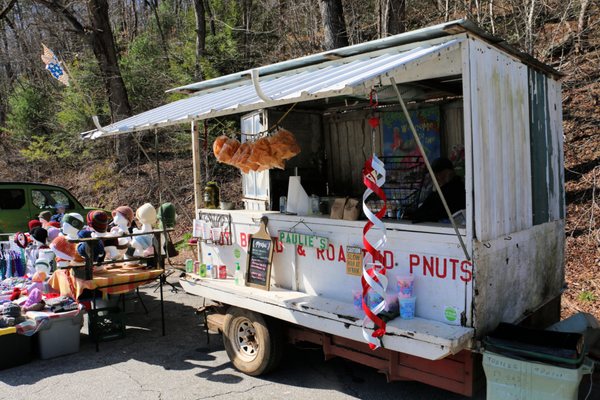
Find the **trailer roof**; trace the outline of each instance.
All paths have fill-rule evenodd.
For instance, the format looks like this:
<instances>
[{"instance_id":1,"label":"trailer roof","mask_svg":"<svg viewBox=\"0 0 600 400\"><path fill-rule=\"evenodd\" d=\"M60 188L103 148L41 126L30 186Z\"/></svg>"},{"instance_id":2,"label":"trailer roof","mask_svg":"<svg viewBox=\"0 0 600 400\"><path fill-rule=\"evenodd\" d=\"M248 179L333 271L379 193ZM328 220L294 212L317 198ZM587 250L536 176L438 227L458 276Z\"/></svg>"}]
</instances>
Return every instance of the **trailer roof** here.
<instances>
[{"instance_id":1,"label":"trailer roof","mask_svg":"<svg viewBox=\"0 0 600 400\"><path fill-rule=\"evenodd\" d=\"M490 35L468 20L458 20L381 39L274 64L172 89L167 92L188 93L190 97L155 108L104 127L97 125L97 129L82 133L82 138L91 139L162 127L276 106L339 96L364 95L365 86L394 69L400 68L418 68L419 63L443 51L451 51L457 49L460 43L458 34L469 32L502 48L531 66L555 76L560 76L560 73L529 56L506 45L501 40Z\"/></svg>"}]
</instances>

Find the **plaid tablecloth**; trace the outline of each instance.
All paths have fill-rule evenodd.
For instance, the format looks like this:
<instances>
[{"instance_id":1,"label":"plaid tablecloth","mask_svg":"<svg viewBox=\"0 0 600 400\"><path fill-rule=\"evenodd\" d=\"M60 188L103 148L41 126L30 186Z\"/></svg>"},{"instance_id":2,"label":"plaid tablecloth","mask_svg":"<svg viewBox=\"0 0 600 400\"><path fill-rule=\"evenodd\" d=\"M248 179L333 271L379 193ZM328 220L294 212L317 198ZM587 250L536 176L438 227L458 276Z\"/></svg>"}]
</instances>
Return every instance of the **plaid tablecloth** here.
<instances>
[{"instance_id":1,"label":"plaid tablecloth","mask_svg":"<svg viewBox=\"0 0 600 400\"><path fill-rule=\"evenodd\" d=\"M159 277L164 271L163 269L147 270L142 270L119 268L95 272L94 271L93 280L84 280L75 278L70 270L58 270L54 272L48 283L54 290L59 290L61 295L65 295L77 298L81 295L84 289L92 290L97 289L106 294L118 294L127 293L132 291L139 286L149 282ZM76 297L73 296L70 281L71 278L73 287L76 293Z\"/></svg>"}]
</instances>

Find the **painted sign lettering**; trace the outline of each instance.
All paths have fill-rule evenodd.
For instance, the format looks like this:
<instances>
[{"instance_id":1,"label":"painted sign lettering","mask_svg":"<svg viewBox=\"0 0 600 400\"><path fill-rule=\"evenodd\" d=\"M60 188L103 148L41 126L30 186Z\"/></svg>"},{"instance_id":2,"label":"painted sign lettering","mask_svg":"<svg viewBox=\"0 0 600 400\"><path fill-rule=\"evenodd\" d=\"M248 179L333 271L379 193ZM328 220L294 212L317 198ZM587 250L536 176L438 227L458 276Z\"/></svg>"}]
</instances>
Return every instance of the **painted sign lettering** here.
<instances>
[{"instance_id":1,"label":"painted sign lettering","mask_svg":"<svg viewBox=\"0 0 600 400\"><path fill-rule=\"evenodd\" d=\"M325 249L329 243L328 238L312 235L295 232L283 231L279 231L279 239L282 243L286 244L290 244L299 246L312 248Z\"/></svg>"},{"instance_id":2,"label":"painted sign lettering","mask_svg":"<svg viewBox=\"0 0 600 400\"><path fill-rule=\"evenodd\" d=\"M360 247L346 246L346 274L351 275L362 276L363 252Z\"/></svg>"}]
</instances>

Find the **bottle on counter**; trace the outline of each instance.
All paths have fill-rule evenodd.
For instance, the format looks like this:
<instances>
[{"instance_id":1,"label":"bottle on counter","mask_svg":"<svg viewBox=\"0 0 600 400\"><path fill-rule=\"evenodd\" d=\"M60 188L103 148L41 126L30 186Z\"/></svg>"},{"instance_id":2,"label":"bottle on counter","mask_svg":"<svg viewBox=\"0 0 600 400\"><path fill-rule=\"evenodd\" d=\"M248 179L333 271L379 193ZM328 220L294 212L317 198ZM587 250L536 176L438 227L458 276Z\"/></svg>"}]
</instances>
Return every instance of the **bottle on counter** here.
<instances>
[{"instance_id":1,"label":"bottle on counter","mask_svg":"<svg viewBox=\"0 0 600 400\"><path fill-rule=\"evenodd\" d=\"M219 188L216 182L212 181L207 182L203 195L204 202L205 207L211 209L215 209L219 208L220 203L219 194Z\"/></svg>"},{"instance_id":2,"label":"bottle on counter","mask_svg":"<svg viewBox=\"0 0 600 400\"><path fill-rule=\"evenodd\" d=\"M207 265L205 264L200 264L199 267L199 273L200 277L207 277Z\"/></svg>"},{"instance_id":3,"label":"bottle on counter","mask_svg":"<svg viewBox=\"0 0 600 400\"><path fill-rule=\"evenodd\" d=\"M239 286L242 285L243 281L243 277L240 266L239 262L236 262L236 266L234 276L234 283Z\"/></svg>"},{"instance_id":4,"label":"bottle on counter","mask_svg":"<svg viewBox=\"0 0 600 400\"><path fill-rule=\"evenodd\" d=\"M287 201L287 197L285 196L280 196L279 201L279 210L282 214L286 213Z\"/></svg>"},{"instance_id":5,"label":"bottle on counter","mask_svg":"<svg viewBox=\"0 0 600 400\"><path fill-rule=\"evenodd\" d=\"M207 256L206 271L206 277L210 278L215 279L217 275L217 269L215 265L213 263L212 257L212 253L209 252Z\"/></svg>"}]
</instances>

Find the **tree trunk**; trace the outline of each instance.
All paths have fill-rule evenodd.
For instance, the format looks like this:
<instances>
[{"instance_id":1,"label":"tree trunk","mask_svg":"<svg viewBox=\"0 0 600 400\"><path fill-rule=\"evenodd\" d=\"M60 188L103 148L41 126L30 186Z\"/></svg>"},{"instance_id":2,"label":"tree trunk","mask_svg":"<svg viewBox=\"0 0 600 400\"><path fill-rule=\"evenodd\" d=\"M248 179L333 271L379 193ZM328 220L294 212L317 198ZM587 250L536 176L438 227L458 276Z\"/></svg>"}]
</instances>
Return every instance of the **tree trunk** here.
<instances>
[{"instance_id":1,"label":"tree trunk","mask_svg":"<svg viewBox=\"0 0 600 400\"><path fill-rule=\"evenodd\" d=\"M201 60L204 55L205 51L206 39L206 20L204 4L204 0L194 0L195 15L196 25L196 46L195 69L195 78L199 81L203 80L203 76L201 64Z\"/></svg>"},{"instance_id":2,"label":"tree trunk","mask_svg":"<svg viewBox=\"0 0 600 400\"><path fill-rule=\"evenodd\" d=\"M209 0L205 0L205 8L209 16L209 20L210 32L212 36L216 36L216 31L214 15L211 8Z\"/></svg>"},{"instance_id":3,"label":"tree trunk","mask_svg":"<svg viewBox=\"0 0 600 400\"><path fill-rule=\"evenodd\" d=\"M347 33L345 24L342 1L340 0L320 0L320 9L324 31L324 41L323 46L325 50L331 50L349 45Z\"/></svg>"},{"instance_id":4,"label":"tree trunk","mask_svg":"<svg viewBox=\"0 0 600 400\"><path fill-rule=\"evenodd\" d=\"M382 0L386 5L381 7L384 13L383 18L384 23L382 25L383 28L381 38L389 35L393 35L405 32L405 26L404 22L405 20L406 0Z\"/></svg>"},{"instance_id":5,"label":"tree trunk","mask_svg":"<svg viewBox=\"0 0 600 400\"><path fill-rule=\"evenodd\" d=\"M111 114L111 121L115 122L130 116L131 112L127 91L120 72L117 54L109 18L109 8L107 0L88 0L88 9L91 25L91 30L84 27L81 23L65 4L57 0L34 0L38 3L43 5L70 24L76 33L87 39L91 46L103 78L108 97ZM124 137L116 140L117 168L123 168L128 162L129 156L133 148L131 137Z\"/></svg>"},{"instance_id":6,"label":"tree trunk","mask_svg":"<svg viewBox=\"0 0 600 400\"><path fill-rule=\"evenodd\" d=\"M88 10L90 14L92 29L92 33L89 37L94 54L97 60L104 79L105 87L107 91L111 115L111 119L114 123L131 115L131 108L129 103L127 91L119 69L118 59L108 13L108 4L107 0L89 0L88 5ZM125 167L128 163L131 154L132 144L131 138L127 137L122 137L114 143L116 147L117 163L119 168Z\"/></svg>"},{"instance_id":7,"label":"tree trunk","mask_svg":"<svg viewBox=\"0 0 600 400\"><path fill-rule=\"evenodd\" d=\"M581 8L578 21L578 30L577 34L578 34L576 42L576 50L577 54L582 52L582 48L586 46L587 38L587 28L589 16L587 14L587 9L589 4L589 0L581 0Z\"/></svg>"},{"instance_id":8,"label":"tree trunk","mask_svg":"<svg viewBox=\"0 0 600 400\"><path fill-rule=\"evenodd\" d=\"M157 9L158 8L158 4L157 0L149 0L148 2L154 14L157 26L161 39L161 43L164 52L167 65L169 64L169 54L168 45L164 34L159 16Z\"/></svg>"}]
</instances>

